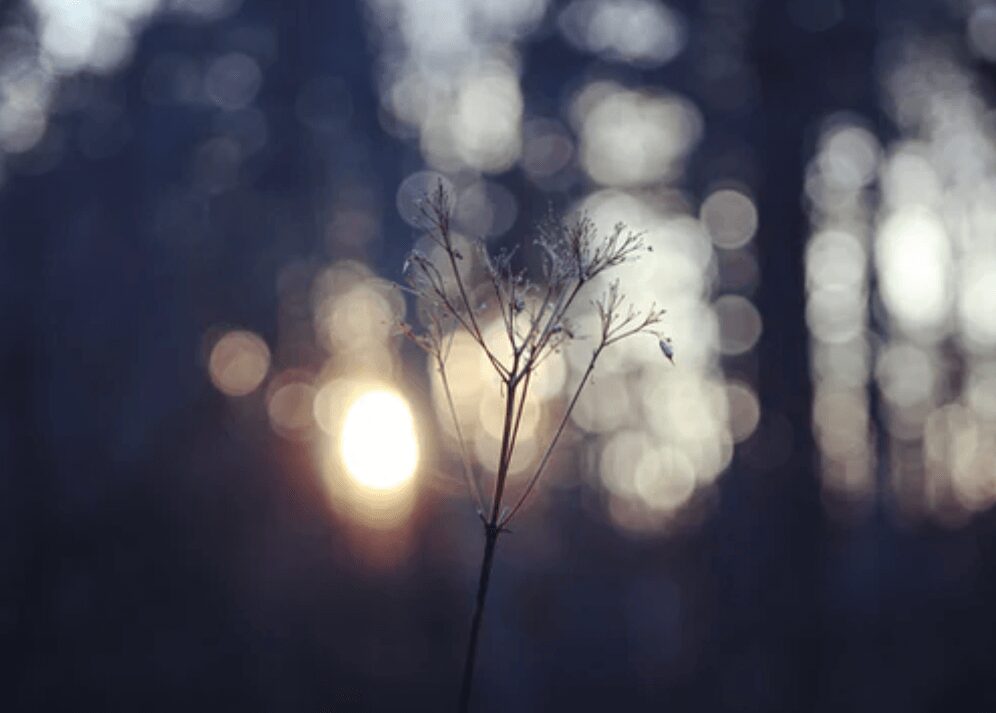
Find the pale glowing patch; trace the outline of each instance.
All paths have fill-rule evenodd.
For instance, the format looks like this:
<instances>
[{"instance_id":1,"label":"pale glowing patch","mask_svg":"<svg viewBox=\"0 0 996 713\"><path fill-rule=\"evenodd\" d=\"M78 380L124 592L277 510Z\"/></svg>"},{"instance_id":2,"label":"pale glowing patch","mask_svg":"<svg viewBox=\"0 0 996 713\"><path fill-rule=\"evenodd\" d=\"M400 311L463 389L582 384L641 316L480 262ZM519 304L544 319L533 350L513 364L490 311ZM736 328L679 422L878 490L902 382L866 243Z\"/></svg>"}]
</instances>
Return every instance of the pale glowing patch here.
<instances>
[{"instance_id":1,"label":"pale glowing patch","mask_svg":"<svg viewBox=\"0 0 996 713\"><path fill-rule=\"evenodd\" d=\"M880 277L882 297L890 313L902 328L909 331L935 330L943 326L947 318L951 300L951 252L947 234L942 223L933 212L912 205L891 215L882 226L877 237L876 256Z\"/></svg>"},{"instance_id":2,"label":"pale glowing patch","mask_svg":"<svg viewBox=\"0 0 996 713\"><path fill-rule=\"evenodd\" d=\"M646 0L613 0L598 2L591 0L575 0L558 17L558 26L569 42L580 49L599 54L608 59L634 63L645 66L655 66L665 63L675 57L685 46L687 33L683 19L664 5Z\"/></svg>"},{"instance_id":3,"label":"pale glowing patch","mask_svg":"<svg viewBox=\"0 0 996 713\"><path fill-rule=\"evenodd\" d=\"M912 344L892 343L881 350L876 367L876 378L884 396L892 403L900 407L910 407L929 400L933 392L937 378L937 367L929 352Z\"/></svg>"},{"instance_id":4,"label":"pale glowing patch","mask_svg":"<svg viewBox=\"0 0 996 713\"><path fill-rule=\"evenodd\" d=\"M839 288L852 292L856 289L860 289L865 279L867 257L859 238L851 232L837 229L827 229L814 234L810 239L806 249L806 277L808 289L815 290L822 288L831 289Z\"/></svg>"},{"instance_id":5,"label":"pale glowing patch","mask_svg":"<svg viewBox=\"0 0 996 713\"><path fill-rule=\"evenodd\" d=\"M703 203L700 210L701 219L716 245L723 248L733 249L744 246L753 238L758 226L758 214L753 201L745 193L729 189L721 189L710 194Z\"/></svg>"},{"instance_id":6,"label":"pale glowing patch","mask_svg":"<svg viewBox=\"0 0 996 713\"><path fill-rule=\"evenodd\" d=\"M97 2L74 2L70 0L31 0L38 19L40 47L46 59L58 69L68 73L86 69L109 71L119 67L130 54L135 35L159 9L160 0L124 0Z\"/></svg>"},{"instance_id":7,"label":"pale glowing patch","mask_svg":"<svg viewBox=\"0 0 996 713\"><path fill-rule=\"evenodd\" d=\"M251 332L240 330L235 330L225 334L214 344L209 358L208 369L211 380L215 387L228 396L244 396L257 389L269 370L270 362L270 351L261 338Z\"/></svg>"},{"instance_id":8,"label":"pale glowing patch","mask_svg":"<svg viewBox=\"0 0 996 713\"><path fill-rule=\"evenodd\" d=\"M760 405L757 397L750 385L737 381L729 381L726 388L731 435L734 441L738 443L744 441L756 430L760 417Z\"/></svg>"},{"instance_id":9,"label":"pale glowing patch","mask_svg":"<svg viewBox=\"0 0 996 713\"><path fill-rule=\"evenodd\" d=\"M823 138L818 164L820 171L831 188L839 190L855 190L870 183L874 179L880 155L880 148L874 135L865 128L852 125L843 125L828 131Z\"/></svg>"},{"instance_id":10,"label":"pale glowing patch","mask_svg":"<svg viewBox=\"0 0 996 713\"><path fill-rule=\"evenodd\" d=\"M385 296L366 284L357 287L342 295L337 300L330 300L327 307L328 315L327 329L330 342L338 348L343 349L350 346L371 341L382 342L389 336L389 330L394 316L389 303Z\"/></svg>"},{"instance_id":11,"label":"pale glowing patch","mask_svg":"<svg viewBox=\"0 0 996 713\"><path fill-rule=\"evenodd\" d=\"M521 125L523 101L517 77L509 68L497 63L466 75L458 89L451 124L452 137L459 157L467 165L482 171L500 172L509 168L519 157L521 150Z\"/></svg>"},{"instance_id":12,"label":"pale glowing patch","mask_svg":"<svg viewBox=\"0 0 996 713\"><path fill-rule=\"evenodd\" d=\"M413 478L418 461L419 451L411 412L406 402L397 394L383 390L369 391L358 398L348 409L342 431L340 444L343 459L350 476L361 485L378 490L389 490L397 487Z\"/></svg>"},{"instance_id":13,"label":"pale glowing patch","mask_svg":"<svg viewBox=\"0 0 996 713\"><path fill-rule=\"evenodd\" d=\"M350 402L357 387L356 383L340 378L331 380L320 387L315 393L312 405L314 421L325 434L334 435L340 431L345 414L345 406Z\"/></svg>"},{"instance_id":14,"label":"pale glowing patch","mask_svg":"<svg viewBox=\"0 0 996 713\"><path fill-rule=\"evenodd\" d=\"M996 422L996 362L980 362L972 365L965 387L966 399L969 405L981 418Z\"/></svg>"},{"instance_id":15,"label":"pale glowing patch","mask_svg":"<svg viewBox=\"0 0 996 713\"><path fill-rule=\"evenodd\" d=\"M824 344L836 344L849 343L860 337L866 323L867 295L863 289L848 288L837 285L832 287L823 287L810 291L806 311L807 323L813 336Z\"/></svg>"},{"instance_id":16,"label":"pale glowing patch","mask_svg":"<svg viewBox=\"0 0 996 713\"><path fill-rule=\"evenodd\" d=\"M737 440L744 438L756 427L758 404L747 386L728 394L723 381L712 377L720 344L719 318L706 300L710 292L709 271L714 264L714 244L701 221L687 213L687 200L676 194L632 195L613 188L591 194L578 206L605 232L621 217L644 233L653 253L619 267L616 274L637 306L655 301L668 307L663 331L674 340L676 366L665 363L656 339L634 340L606 351L571 416L579 429L597 435L601 450L598 473L613 521L628 531L651 531L677 523L686 507L696 508L695 494L716 480L732 459L735 425ZM747 311L747 330L734 323L726 324L727 347L748 350L760 334L760 320L751 304L739 297L719 304L727 318ZM590 339L568 343L563 355L568 367L567 393L586 367L591 353ZM581 118L603 99L596 83L574 103ZM596 327L579 317L575 325L577 334L590 335ZM752 204L744 195L735 195L736 210ZM740 225L734 243L753 233L752 225L744 233ZM749 223L752 210L743 211Z\"/></svg>"},{"instance_id":17,"label":"pale glowing patch","mask_svg":"<svg viewBox=\"0 0 996 713\"><path fill-rule=\"evenodd\" d=\"M726 295L716 300L713 307L720 325L720 349L724 354L733 355L741 354L751 349L759 339L762 331L762 321L759 313L750 301L743 297L736 295Z\"/></svg>"},{"instance_id":18,"label":"pale glowing patch","mask_svg":"<svg viewBox=\"0 0 996 713\"><path fill-rule=\"evenodd\" d=\"M470 235L483 236L496 236L507 232L515 222L518 210L516 199L508 190L499 184L489 181L476 181L460 191L454 216L461 231Z\"/></svg>"},{"instance_id":19,"label":"pale glowing patch","mask_svg":"<svg viewBox=\"0 0 996 713\"><path fill-rule=\"evenodd\" d=\"M582 393L572 414L572 421L586 431L596 433L610 433L620 427L632 411L632 406L629 391L623 376L605 374L606 368L602 374L588 384Z\"/></svg>"},{"instance_id":20,"label":"pale glowing patch","mask_svg":"<svg viewBox=\"0 0 996 713\"><path fill-rule=\"evenodd\" d=\"M859 334L853 339L838 343L822 343L811 355L813 373L819 380L845 387L859 387L867 382L871 359L871 347L867 338Z\"/></svg>"},{"instance_id":21,"label":"pale glowing patch","mask_svg":"<svg viewBox=\"0 0 996 713\"><path fill-rule=\"evenodd\" d=\"M500 440L503 434L504 420L504 397L496 390L486 392L480 400L479 405L479 416L481 425L489 437L496 440ZM541 411L540 406L535 399L527 399L521 415L520 432L526 435L534 433L540 422Z\"/></svg>"},{"instance_id":22,"label":"pale glowing patch","mask_svg":"<svg viewBox=\"0 0 996 713\"><path fill-rule=\"evenodd\" d=\"M272 389L267 404L267 411L274 430L287 437L298 437L303 436L313 423L313 404L315 396L314 388L307 382L288 377L285 382Z\"/></svg>"},{"instance_id":23,"label":"pale glowing patch","mask_svg":"<svg viewBox=\"0 0 996 713\"><path fill-rule=\"evenodd\" d=\"M673 510L684 504L693 495L696 485L696 470L693 463L682 449L670 446L665 446L654 453L652 460L641 459L636 470L635 485L638 494L648 506L660 510Z\"/></svg>"},{"instance_id":24,"label":"pale glowing patch","mask_svg":"<svg viewBox=\"0 0 996 713\"><path fill-rule=\"evenodd\" d=\"M894 149L888 161L883 164L881 175L883 198L888 204L895 205L913 204L932 205L938 202L942 194L941 181L936 169L924 155L925 147L917 142L905 141Z\"/></svg>"},{"instance_id":25,"label":"pale glowing patch","mask_svg":"<svg viewBox=\"0 0 996 713\"><path fill-rule=\"evenodd\" d=\"M826 493L845 497L848 502L860 502L872 489L872 451L869 440L869 415L863 395L870 365L870 349L865 335L869 315L867 229L863 219L855 219L867 186L875 179L881 152L877 140L868 130L854 123L855 117L842 114L829 118L820 136L819 149L807 169L806 192L810 200L814 231L808 242L805 259L807 296L806 317L811 337L811 362L815 389L812 418L813 431L819 445L822 483ZM888 174L888 163L881 174Z\"/></svg>"},{"instance_id":26,"label":"pale glowing patch","mask_svg":"<svg viewBox=\"0 0 996 713\"><path fill-rule=\"evenodd\" d=\"M527 473L535 464L539 456L539 444L531 433L522 431L517 439L508 470L509 476L515 476ZM501 440L492 436L484 429L480 429L474 440L474 452L479 464L492 473L496 472L499 464L501 448Z\"/></svg>"},{"instance_id":27,"label":"pale glowing patch","mask_svg":"<svg viewBox=\"0 0 996 713\"><path fill-rule=\"evenodd\" d=\"M645 468L653 469L656 464L648 461L640 465L645 459L645 454L653 454L652 444L645 434L634 430L620 430L607 439L602 451L600 461L600 476L603 484L614 495L625 498L634 498L637 494L636 479L638 472Z\"/></svg>"},{"instance_id":28,"label":"pale glowing patch","mask_svg":"<svg viewBox=\"0 0 996 713\"><path fill-rule=\"evenodd\" d=\"M868 440L868 420L869 416L863 392L853 390L836 390L820 386L815 392L813 406L813 420L814 434L824 453L832 457L845 458L866 449Z\"/></svg>"},{"instance_id":29,"label":"pale glowing patch","mask_svg":"<svg viewBox=\"0 0 996 713\"><path fill-rule=\"evenodd\" d=\"M653 95L641 92L623 90L617 86L596 83L583 90L575 101L572 110L580 124L582 164L593 179L604 185L629 186L645 185L664 178L673 178L682 170L684 159L701 137L702 121L699 111L689 100L676 95Z\"/></svg>"},{"instance_id":30,"label":"pale glowing patch","mask_svg":"<svg viewBox=\"0 0 996 713\"><path fill-rule=\"evenodd\" d=\"M983 255L981 260L969 264L963 276L958 306L964 334L972 344L981 349L996 347L996 269L993 258L989 255Z\"/></svg>"},{"instance_id":31,"label":"pale glowing patch","mask_svg":"<svg viewBox=\"0 0 996 713\"><path fill-rule=\"evenodd\" d=\"M376 361L381 365L385 362L383 346L391 335L393 326L404 317L405 307L403 296L386 281L375 278L364 264L352 261L341 261L322 271L313 282L311 288L311 299L314 318L314 326L318 344L331 353L348 360L350 356L361 362L366 362L372 367ZM385 361L390 364L389 354ZM364 371L374 372L371 368Z\"/></svg>"}]
</instances>

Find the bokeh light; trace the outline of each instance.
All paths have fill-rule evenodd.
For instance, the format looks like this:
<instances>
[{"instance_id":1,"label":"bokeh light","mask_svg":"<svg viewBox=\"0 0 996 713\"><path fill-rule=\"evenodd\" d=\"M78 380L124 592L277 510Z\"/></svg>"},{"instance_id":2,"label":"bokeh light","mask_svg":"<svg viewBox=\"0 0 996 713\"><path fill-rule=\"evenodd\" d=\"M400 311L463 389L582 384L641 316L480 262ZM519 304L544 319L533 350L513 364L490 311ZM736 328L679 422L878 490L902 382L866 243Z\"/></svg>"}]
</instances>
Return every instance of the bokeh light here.
<instances>
[{"instance_id":1,"label":"bokeh light","mask_svg":"<svg viewBox=\"0 0 996 713\"><path fill-rule=\"evenodd\" d=\"M876 244L876 260L881 282L882 299L900 327L910 332L929 333L941 336L948 323L952 299L951 278L951 256L949 239L939 218L928 209L917 206L911 206L892 213L880 227Z\"/></svg>"},{"instance_id":2,"label":"bokeh light","mask_svg":"<svg viewBox=\"0 0 996 713\"><path fill-rule=\"evenodd\" d=\"M685 158L699 140L702 129L701 115L692 102L680 96L628 90L612 83L596 82L585 87L574 100L571 110L581 137L581 161L590 176L602 185L625 186L645 185L661 179L674 178L680 173Z\"/></svg>"},{"instance_id":3,"label":"bokeh light","mask_svg":"<svg viewBox=\"0 0 996 713\"><path fill-rule=\"evenodd\" d=\"M287 438L301 440L309 439L314 421L313 406L315 391L308 374L297 370L286 370L275 377L269 386L267 397L267 413L274 431Z\"/></svg>"},{"instance_id":4,"label":"bokeh light","mask_svg":"<svg viewBox=\"0 0 996 713\"><path fill-rule=\"evenodd\" d=\"M558 15L558 26L568 41L575 46L611 60L627 62L643 66L657 66L668 62L680 53L685 46L687 35L684 19L675 11L663 4L649 0L574 0Z\"/></svg>"},{"instance_id":5,"label":"bokeh light","mask_svg":"<svg viewBox=\"0 0 996 713\"><path fill-rule=\"evenodd\" d=\"M742 247L752 239L757 229L758 223L757 211L752 199L740 191L729 189L720 189L712 193L703 201L700 211L701 219L717 247L732 249Z\"/></svg>"},{"instance_id":6,"label":"bokeh light","mask_svg":"<svg viewBox=\"0 0 996 713\"><path fill-rule=\"evenodd\" d=\"M908 517L927 516L950 526L994 502L981 462L996 437L992 422L980 416L985 408L984 381L972 377L985 371L996 346L992 300L996 284L990 237L996 214L988 198L996 173L992 128L983 117L983 102L959 65L943 48L911 40L898 48L883 75L889 109L902 134L883 149L859 116L837 114L824 123L817 151L806 173L814 231L806 251L807 320L813 342L812 363L815 383L814 430L824 460L824 488L853 502L868 502L873 496L891 497L898 511ZM982 6L971 13L967 31L974 50L985 57L989 19ZM885 458L888 493L877 493L873 472L878 458ZM864 391L870 382L881 397L877 420ZM959 344L967 378L959 378L951 348ZM886 447L877 454L873 448L876 427L882 430ZM880 200L876 211L872 199L877 190Z\"/></svg>"},{"instance_id":7,"label":"bokeh light","mask_svg":"<svg viewBox=\"0 0 996 713\"><path fill-rule=\"evenodd\" d=\"M409 480L414 476L418 461L418 444L411 411L402 397L395 393L384 390L375 390L363 394L348 407L344 422L340 441L343 461L351 477L363 486L378 490L392 489Z\"/></svg>"},{"instance_id":8,"label":"bokeh light","mask_svg":"<svg viewBox=\"0 0 996 713\"><path fill-rule=\"evenodd\" d=\"M723 354L732 355L738 355L749 351L757 342L761 335L762 329L762 322L759 312L747 298L736 295L725 295L716 300L713 307L719 322L720 334L720 348Z\"/></svg>"},{"instance_id":9,"label":"bokeh light","mask_svg":"<svg viewBox=\"0 0 996 713\"><path fill-rule=\"evenodd\" d=\"M266 376L270 366L270 352L265 342L256 334L243 330L234 330L225 333L214 343L209 356L208 369L210 378L215 387L228 396L244 396L256 390Z\"/></svg>"}]
</instances>

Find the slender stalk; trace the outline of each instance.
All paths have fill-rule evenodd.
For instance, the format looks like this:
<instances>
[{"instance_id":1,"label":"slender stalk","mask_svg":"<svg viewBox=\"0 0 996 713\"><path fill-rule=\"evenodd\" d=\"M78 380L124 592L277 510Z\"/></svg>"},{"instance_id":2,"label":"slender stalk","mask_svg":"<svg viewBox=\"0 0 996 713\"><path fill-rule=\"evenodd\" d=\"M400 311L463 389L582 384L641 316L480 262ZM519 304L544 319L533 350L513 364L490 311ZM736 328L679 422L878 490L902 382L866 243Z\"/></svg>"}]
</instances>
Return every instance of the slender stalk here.
<instances>
[{"instance_id":1,"label":"slender stalk","mask_svg":"<svg viewBox=\"0 0 996 713\"><path fill-rule=\"evenodd\" d=\"M517 388L518 384L517 375L519 357L515 356L513 361L512 376L506 382L506 406L503 424L503 432L500 450L499 466L496 476L492 507L489 522L491 526L497 526L509 466L511 459L511 440L514 421Z\"/></svg>"},{"instance_id":2,"label":"slender stalk","mask_svg":"<svg viewBox=\"0 0 996 713\"><path fill-rule=\"evenodd\" d=\"M579 398L594 368L601 351L604 347L604 343L596 349L582 378L572 397L550 442L537 468L517 502L499 524L500 527L506 527L525 502L544 470Z\"/></svg>"},{"instance_id":3,"label":"slender stalk","mask_svg":"<svg viewBox=\"0 0 996 713\"><path fill-rule=\"evenodd\" d=\"M447 219L439 228L444 242L443 242L460 296L468 315L473 330L468 329L475 338L489 360L500 374L505 372L505 368L487 345L475 315L474 307L470 300L457 264L457 260L452 243Z\"/></svg>"},{"instance_id":4,"label":"slender stalk","mask_svg":"<svg viewBox=\"0 0 996 713\"><path fill-rule=\"evenodd\" d=\"M532 372L532 370L527 370L525 374L521 393L519 397L519 401L510 440L509 449L509 453L514 453L517 438L527 396Z\"/></svg>"},{"instance_id":5,"label":"slender stalk","mask_svg":"<svg viewBox=\"0 0 996 713\"><path fill-rule=\"evenodd\" d=\"M459 713L467 713L469 709L479 636L481 627L496 544L500 530L496 525L488 524L485 528L485 546L482 560L475 606L465 659L459 703Z\"/></svg>"},{"instance_id":6,"label":"slender stalk","mask_svg":"<svg viewBox=\"0 0 996 713\"><path fill-rule=\"evenodd\" d=\"M512 375L506 382L506 402L501 449L491 512L484 526L485 536L485 547L483 553L475 607L465 660L461 689L459 712L466 713L469 707L478 642L497 538L503 528L498 524L505 482L511 458L511 439L514 424L517 386L517 371L519 364L519 355L515 354L512 367Z\"/></svg>"},{"instance_id":7,"label":"slender stalk","mask_svg":"<svg viewBox=\"0 0 996 713\"><path fill-rule=\"evenodd\" d=\"M453 399L445 367L445 362L443 358L437 356L437 364L449 410L455 429L461 453L461 457L464 476L471 494L477 505L479 513L483 516L485 508L484 500L477 480L474 476L463 432Z\"/></svg>"}]
</instances>

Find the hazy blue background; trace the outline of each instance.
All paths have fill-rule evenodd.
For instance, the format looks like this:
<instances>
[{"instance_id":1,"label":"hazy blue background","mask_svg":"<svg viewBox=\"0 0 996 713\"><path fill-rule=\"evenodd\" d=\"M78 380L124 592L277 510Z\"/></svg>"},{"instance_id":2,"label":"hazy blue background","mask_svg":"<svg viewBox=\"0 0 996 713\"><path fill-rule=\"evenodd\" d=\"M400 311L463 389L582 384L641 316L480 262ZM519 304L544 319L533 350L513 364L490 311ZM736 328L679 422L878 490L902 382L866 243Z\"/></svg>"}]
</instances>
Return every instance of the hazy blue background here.
<instances>
[{"instance_id":1,"label":"hazy blue background","mask_svg":"<svg viewBox=\"0 0 996 713\"><path fill-rule=\"evenodd\" d=\"M315 297L322 275L395 278L417 234L398 212L430 168L447 177L465 201L464 226L512 244L549 209L586 208L649 230L665 266L637 284L671 310L679 368L660 377L640 351L603 382L631 403L617 415L609 398L578 427L552 487L500 545L478 664L480 711L988 711L996 704L996 324L996 149L992 96L996 50L996 3L963 1L766 0L416 3L226 0L27 0L0 4L0 394L0 621L4 710L446 710L454 703L482 538L467 498L434 475L453 466L432 418L431 388L421 356L394 338L360 353L314 332L319 304L344 305L341 291ZM402 515L376 526L341 503L325 471L331 439L300 407L329 378L379 366L417 412L424 458ZM265 343L266 381L233 398L211 383L210 352L222 333L244 329ZM649 486L624 480L642 457L655 464ZM668 402L638 402L660 382Z\"/></svg>"}]
</instances>

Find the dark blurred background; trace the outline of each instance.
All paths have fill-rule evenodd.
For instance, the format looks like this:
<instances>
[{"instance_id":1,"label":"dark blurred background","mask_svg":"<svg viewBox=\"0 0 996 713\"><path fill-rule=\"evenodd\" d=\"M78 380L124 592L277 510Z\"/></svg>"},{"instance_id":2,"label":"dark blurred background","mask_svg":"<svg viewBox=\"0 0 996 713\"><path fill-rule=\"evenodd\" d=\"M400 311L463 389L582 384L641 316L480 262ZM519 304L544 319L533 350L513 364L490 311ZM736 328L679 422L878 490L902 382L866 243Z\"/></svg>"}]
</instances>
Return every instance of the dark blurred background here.
<instances>
[{"instance_id":1,"label":"dark blurred background","mask_svg":"<svg viewBox=\"0 0 996 713\"><path fill-rule=\"evenodd\" d=\"M635 344L601 366L546 483L499 548L479 659L478 711L992 711L996 703L996 123L992 95L996 50L996 4L988 0L570 0L342 0L10 0L0 5L0 374L0 616L1 710L439 711L454 707L482 540L425 358L391 333L391 322L416 310L387 285L418 238L411 204L441 177L456 198L458 229L497 246L519 244L545 212L585 209L600 226L621 220L645 232L656 251L622 278L634 299L663 303L678 359L673 370L651 344ZM470 351L455 347L457 407L484 475L495 459L494 392ZM579 362L566 353L542 391L519 468L525 473L548 436Z\"/></svg>"}]
</instances>

